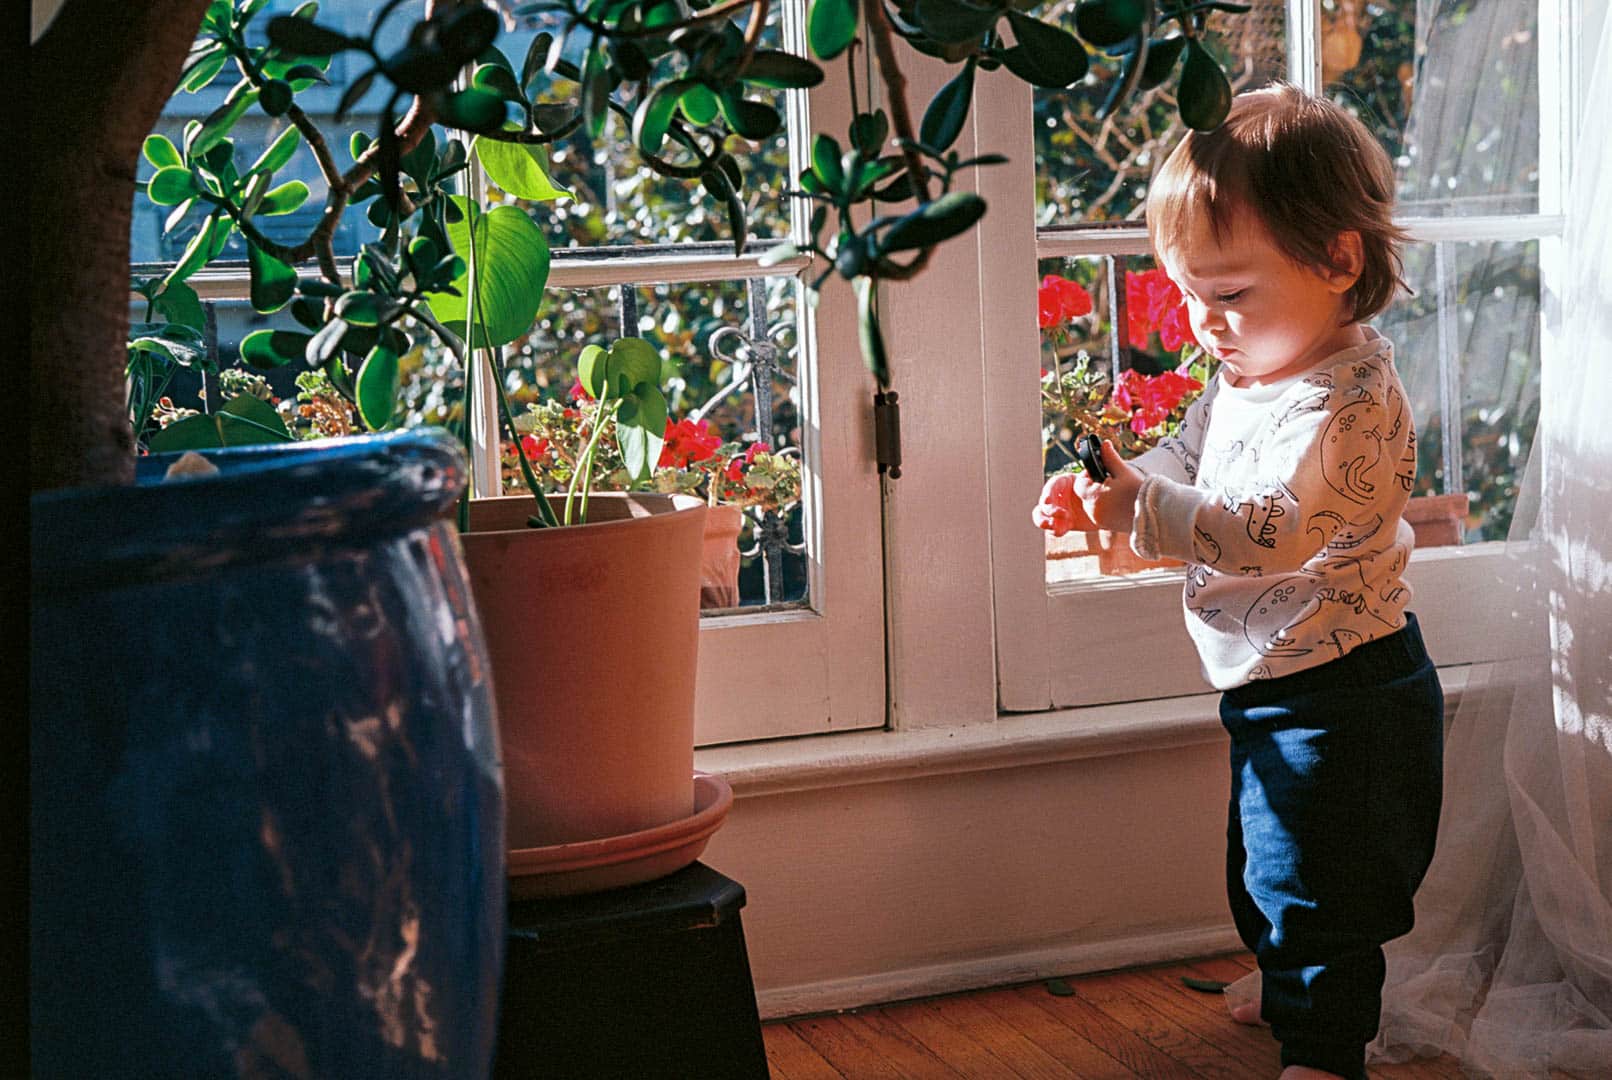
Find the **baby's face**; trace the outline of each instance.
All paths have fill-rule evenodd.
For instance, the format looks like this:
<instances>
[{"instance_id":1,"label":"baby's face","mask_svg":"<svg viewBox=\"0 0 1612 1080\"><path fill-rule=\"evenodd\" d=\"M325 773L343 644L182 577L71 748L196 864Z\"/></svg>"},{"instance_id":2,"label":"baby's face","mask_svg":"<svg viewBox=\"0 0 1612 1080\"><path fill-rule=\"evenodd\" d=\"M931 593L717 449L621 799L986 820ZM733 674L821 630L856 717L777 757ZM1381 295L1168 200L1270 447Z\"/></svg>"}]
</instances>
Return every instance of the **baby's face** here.
<instances>
[{"instance_id":1,"label":"baby's face","mask_svg":"<svg viewBox=\"0 0 1612 1080\"><path fill-rule=\"evenodd\" d=\"M1359 326L1349 320L1345 295L1356 279L1356 274L1323 272L1295 264L1278 249L1253 214L1241 213L1219 243L1203 220L1161 254L1160 262L1186 298L1191 326L1198 341L1219 359L1234 385L1261 385L1305 370L1332 353L1365 340Z\"/></svg>"}]
</instances>

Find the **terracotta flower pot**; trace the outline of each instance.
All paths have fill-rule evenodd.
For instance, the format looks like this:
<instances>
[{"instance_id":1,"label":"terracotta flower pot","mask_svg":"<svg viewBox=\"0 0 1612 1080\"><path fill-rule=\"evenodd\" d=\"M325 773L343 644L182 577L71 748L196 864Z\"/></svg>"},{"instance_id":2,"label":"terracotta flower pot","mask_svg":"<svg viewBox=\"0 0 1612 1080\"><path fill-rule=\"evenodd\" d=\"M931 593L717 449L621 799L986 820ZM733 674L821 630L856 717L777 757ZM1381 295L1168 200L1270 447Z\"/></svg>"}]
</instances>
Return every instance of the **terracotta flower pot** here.
<instances>
[{"instance_id":1,"label":"terracotta flower pot","mask_svg":"<svg viewBox=\"0 0 1612 1080\"><path fill-rule=\"evenodd\" d=\"M1408 501L1403 518L1412 525L1416 548L1459 545L1463 538L1465 520L1468 514L1469 498L1464 492L1454 494L1417 496Z\"/></svg>"},{"instance_id":2,"label":"terracotta flower pot","mask_svg":"<svg viewBox=\"0 0 1612 1080\"><path fill-rule=\"evenodd\" d=\"M744 521L743 511L737 506L722 504L709 506L704 533L701 568L700 607L704 609L739 607L740 599L738 578L741 565L741 556L737 545Z\"/></svg>"},{"instance_id":3,"label":"terracotta flower pot","mask_svg":"<svg viewBox=\"0 0 1612 1080\"><path fill-rule=\"evenodd\" d=\"M590 504L591 524L543 530L525 526L535 506L528 495L475 500L462 544L491 659L506 782L509 847L520 850L634 833L693 815L693 710L699 626L700 562L706 506L688 496L594 494Z\"/></svg>"}]
</instances>

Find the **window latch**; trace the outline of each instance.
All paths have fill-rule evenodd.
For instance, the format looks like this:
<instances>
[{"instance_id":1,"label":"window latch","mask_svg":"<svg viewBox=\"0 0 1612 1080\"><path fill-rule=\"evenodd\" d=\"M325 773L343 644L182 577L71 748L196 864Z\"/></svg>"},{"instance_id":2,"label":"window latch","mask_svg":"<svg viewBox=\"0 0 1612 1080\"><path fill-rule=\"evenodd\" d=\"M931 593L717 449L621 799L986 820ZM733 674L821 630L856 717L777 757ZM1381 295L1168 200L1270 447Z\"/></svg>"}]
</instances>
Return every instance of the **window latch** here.
<instances>
[{"instance_id":1,"label":"window latch","mask_svg":"<svg viewBox=\"0 0 1612 1080\"><path fill-rule=\"evenodd\" d=\"M899 405L897 391L877 391L874 396L875 449L878 471L892 479L899 479L901 475L901 451Z\"/></svg>"}]
</instances>

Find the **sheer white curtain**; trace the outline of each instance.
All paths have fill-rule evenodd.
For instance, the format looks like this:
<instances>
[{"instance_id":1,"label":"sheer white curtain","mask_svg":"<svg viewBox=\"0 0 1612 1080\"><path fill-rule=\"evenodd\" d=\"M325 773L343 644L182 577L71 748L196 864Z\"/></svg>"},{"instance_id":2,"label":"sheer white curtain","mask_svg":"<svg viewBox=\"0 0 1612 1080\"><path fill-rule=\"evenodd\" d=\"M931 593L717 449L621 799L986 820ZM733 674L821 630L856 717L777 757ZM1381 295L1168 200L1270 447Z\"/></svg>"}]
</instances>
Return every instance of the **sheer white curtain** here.
<instances>
[{"instance_id":1,"label":"sheer white curtain","mask_svg":"<svg viewBox=\"0 0 1612 1080\"><path fill-rule=\"evenodd\" d=\"M1545 1077L1553 1067L1588 1077L1612 1077L1612 147L1600 109L1612 98L1612 18L1602 26L1587 98L1590 116L1577 147L1565 241L1565 282L1544 304L1567 347L1545 361L1539 431L1507 551L1513 572L1502 582L1473 582L1493 597L1492 619L1522 621L1538 649L1474 672L1452 720L1446 752L1446 794L1437 856L1417 900L1417 929L1391 945L1381 1033L1371 1052L1376 1061L1441 1052L1455 1055L1472 1072L1503 1077Z\"/></svg>"}]
</instances>

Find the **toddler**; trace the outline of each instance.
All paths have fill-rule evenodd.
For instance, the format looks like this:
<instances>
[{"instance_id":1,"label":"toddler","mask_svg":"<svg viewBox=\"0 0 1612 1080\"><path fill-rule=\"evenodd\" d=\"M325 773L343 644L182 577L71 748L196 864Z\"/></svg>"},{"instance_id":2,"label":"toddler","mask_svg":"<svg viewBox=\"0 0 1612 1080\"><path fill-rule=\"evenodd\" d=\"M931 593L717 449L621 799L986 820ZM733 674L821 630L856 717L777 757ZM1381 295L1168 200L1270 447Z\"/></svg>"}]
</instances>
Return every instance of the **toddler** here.
<instances>
[{"instance_id":1,"label":"toddler","mask_svg":"<svg viewBox=\"0 0 1612 1080\"><path fill-rule=\"evenodd\" d=\"M1058 476L1048 483L1034 517L1043 528L1099 527L1129 534L1139 556L1185 561L1184 615L1208 680L1223 693L1219 712L1232 741L1226 884L1234 921L1263 973L1259 1007L1237 1018L1267 1021L1281 1045L1283 1080L1322 1076L1364 1078L1364 1048L1378 1030L1385 943L1412 928L1412 899L1432 855L1441 795L1443 699L1402 579L1414 541L1403 515L1417 467L1413 422L1388 341L1367 324L1402 286L1390 160L1369 132L1342 109L1288 85L1239 95L1224 126L1211 133L1191 133L1173 152L1148 191L1147 222L1157 257L1185 298L1194 335L1220 362L1216 376L1185 416L1180 432L1127 464L1105 440L1106 482Z\"/></svg>"}]
</instances>

